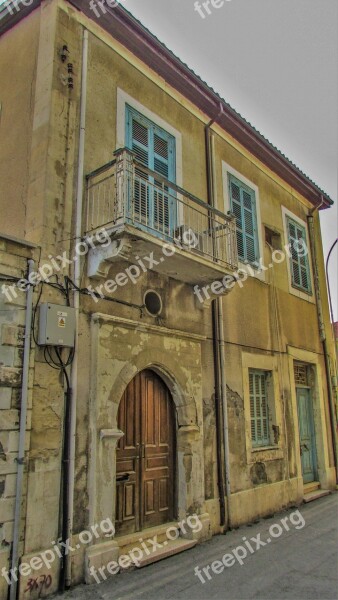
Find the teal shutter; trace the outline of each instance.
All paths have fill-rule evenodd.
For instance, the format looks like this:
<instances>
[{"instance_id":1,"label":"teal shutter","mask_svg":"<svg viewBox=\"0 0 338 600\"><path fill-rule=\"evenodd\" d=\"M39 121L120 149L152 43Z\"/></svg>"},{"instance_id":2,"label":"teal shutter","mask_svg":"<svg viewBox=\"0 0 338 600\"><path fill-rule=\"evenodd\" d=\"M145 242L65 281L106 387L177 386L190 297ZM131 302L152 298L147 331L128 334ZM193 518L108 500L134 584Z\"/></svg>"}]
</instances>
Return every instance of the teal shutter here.
<instances>
[{"instance_id":1,"label":"teal shutter","mask_svg":"<svg viewBox=\"0 0 338 600\"><path fill-rule=\"evenodd\" d=\"M153 165L152 169L167 179L172 181L173 174L170 168L173 163L170 151L172 151L170 140L167 136L161 135L161 132L158 128L154 127L153 132ZM168 186L163 186L160 182L155 180L154 199L154 228L167 233L173 228L172 226L171 203L168 193L169 189ZM157 189L162 187L162 192ZM176 217L174 226L176 228Z\"/></svg>"},{"instance_id":2,"label":"teal shutter","mask_svg":"<svg viewBox=\"0 0 338 600\"><path fill-rule=\"evenodd\" d=\"M126 105L126 144L135 154L136 160L149 169L159 174L170 182L175 182L175 138L139 113L130 107ZM148 176L140 169L135 168L136 179L134 189L134 216L136 220L159 234L170 235L176 227L176 201L168 186L164 185L154 177Z\"/></svg>"},{"instance_id":3,"label":"teal shutter","mask_svg":"<svg viewBox=\"0 0 338 600\"><path fill-rule=\"evenodd\" d=\"M145 167L149 167L151 155L150 136L151 133L147 122L131 110L126 110L126 146L133 151L137 161L144 165ZM147 224L150 214L150 198L148 182L148 178L142 170L136 168L135 172L134 195L134 200L132 204L130 201L130 211L132 220L136 220L137 222Z\"/></svg>"},{"instance_id":4,"label":"teal shutter","mask_svg":"<svg viewBox=\"0 0 338 600\"><path fill-rule=\"evenodd\" d=\"M252 263L258 260L258 247L257 228L256 207L255 192L247 186L231 175L229 180L230 192L230 197L231 209L236 218L237 234L237 245L239 260L246 261Z\"/></svg>"},{"instance_id":5,"label":"teal shutter","mask_svg":"<svg viewBox=\"0 0 338 600\"><path fill-rule=\"evenodd\" d=\"M296 247L306 248L306 235L305 228L300 225L291 219L287 218L288 235L291 254L290 260L292 285L297 288L308 293L311 293L311 282L308 255L302 256L303 250L300 254Z\"/></svg>"},{"instance_id":6,"label":"teal shutter","mask_svg":"<svg viewBox=\"0 0 338 600\"><path fill-rule=\"evenodd\" d=\"M266 380L266 374L264 371L250 370L249 375L250 412L252 446L263 446L269 444L268 404Z\"/></svg>"}]
</instances>

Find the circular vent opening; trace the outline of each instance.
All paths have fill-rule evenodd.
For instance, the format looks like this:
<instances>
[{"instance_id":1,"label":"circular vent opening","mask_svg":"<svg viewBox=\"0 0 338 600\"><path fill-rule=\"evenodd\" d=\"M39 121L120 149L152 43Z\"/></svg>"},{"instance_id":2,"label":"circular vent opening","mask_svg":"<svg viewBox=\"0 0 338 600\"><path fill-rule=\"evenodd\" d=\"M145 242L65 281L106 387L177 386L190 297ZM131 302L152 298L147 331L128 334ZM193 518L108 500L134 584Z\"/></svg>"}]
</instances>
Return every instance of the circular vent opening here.
<instances>
[{"instance_id":1,"label":"circular vent opening","mask_svg":"<svg viewBox=\"0 0 338 600\"><path fill-rule=\"evenodd\" d=\"M159 294L152 290L150 290L145 293L144 300L144 302L146 309L151 316L158 316L162 311L162 300Z\"/></svg>"}]
</instances>

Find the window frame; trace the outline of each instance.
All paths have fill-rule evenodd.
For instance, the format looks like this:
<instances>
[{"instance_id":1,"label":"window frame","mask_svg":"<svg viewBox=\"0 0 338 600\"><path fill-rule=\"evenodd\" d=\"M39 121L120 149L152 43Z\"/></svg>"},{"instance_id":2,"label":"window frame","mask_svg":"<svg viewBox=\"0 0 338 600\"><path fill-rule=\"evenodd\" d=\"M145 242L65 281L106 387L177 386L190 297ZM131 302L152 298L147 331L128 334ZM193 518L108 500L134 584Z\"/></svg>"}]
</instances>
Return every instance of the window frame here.
<instances>
[{"instance_id":1,"label":"window frame","mask_svg":"<svg viewBox=\"0 0 338 600\"><path fill-rule=\"evenodd\" d=\"M287 219L289 218L304 228L306 237L306 243L308 251L307 258L308 256L309 275L311 283L311 292L306 292L299 288L293 285L292 276L292 270L289 256L290 252L288 249L288 258L285 262L287 273L287 278L288 290L290 294L311 304L315 304L315 297L313 292L314 288L311 254L311 249L309 241L307 225L305 218L301 218L282 204L281 207L281 214L283 226L283 243L286 248L289 243L289 237Z\"/></svg>"},{"instance_id":2,"label":"window frame","mask_svg":"<svg viewBox=\"0 0 338 600\"><path fill-rule=\"evenodd\" d=\"M131 151L133 139L132 134L132 127L130 122L130 118L134 118L141 124L149 130L150 134L150 141L153 147L148 146L151 158L150 164L146 165L149 169L155 171L155 165L156 153L154 147L154 139L155 135L168 142L168 175L167 179L173 183L176 183L176 142L175 138L172 134L161 127L128 104L126 104L125 111L126 135L126 145Z\"/></svg>"},{"instance_id":3,"label":"window frame","mask_svg":"<svg viewBox=\"0 0 338 600\"><path fill-rule=\"evenodd\" d=\"M241 362L242 366L243 395L244 405L245 429L245 448L247 463L249 466L258 461L268 462L283 459L285 447L285 432L283 414L283 402L279 374L280 365L277 356L269 356L265 354L242 352ZM271 376L268 380L269 421L270 443L268 446L252 446L250 402L249 375L250 369L268 372Z\"/></svg>"},{"instance_id":4,"label":"window frame","mask_svg":"<svg viewBox=\"0 0 338 600\"><path fill-rule=\"evenodd\" d=\"M143 104L120 87L117 87L116 104L116 136L115 149L126 148L126 130L125 121L126 105L128 105L133 109L148 119L175 138L175 143L176 153L175 157L176 175L176 186L183 188L183 150L182 133L163 118L148 105ZM181 194L177 194L178 203L177 210L177 227L184 224L183 198Z\"/></svg>"},{"instance_id":5,"label":"window frame","mask_svg":"<svg viewBox=\"0 0 338 600\"><path fill-rule=\"evenodd\" d=\"M232 214L230 197L229 176L233 176L249 188L254 191L255 197L256 225L257 225L257 251L259 258L264 256L264 247L265 243L263 234L260 201L260 191L257 185L227 162L223 160L221 161L222 167L223 197L223 209L226 214ZM252 269L254 279L265 282L267 278L267 272L262 269L256 270L254 265ZM240 257L238 260L239 264L239 268L245 268L249 263L244 262Z\"/></svg>"},{"instance_id":6,"label":"window frame","mask_svg":"<svg viewBox=\"0 0 338 600\"><path fill-rule=\"evenodd\" d=\"M141 112L126 102L125 107L125 145L132 151L134 151L134 142L140 147L140 151L146 152L148 163L143 166L153 171L158 172L160 176L164 176L169 182L176 183L176 140L174 135L150 119ZM147 223L142 224L142 213L140 213L140 219L139 226L151 232L161 238L168 236L170 238L178 225L177 202L175 198L176 194L167 187L168 195L156 192L152 185L156 182L156 178L149 175L148 178L150 185L147 189ZM164 202L167 198L168 224L167 232L161 230L166 227L165 222L161 223L156 220L156 204L155 195L158 202ZM133 125L134 121L147 130L147 146L146 146L133 137ZM161 140L167 142L168 152L168 156L166 162L160 155L156 153L156 137ZM156 171L156 160L163 165L166 163L167 169L167 178L160 170Z\"/></svg>"},{"instance_id":7,"label":"window frame","mask_svg":"<svg viewBox=\"0 0 338 600\"><path fill-rule=\"evenodd\" d=\"M249 368L249 383L250 427L252 448L262 448L271 446L270 419L269 393L267 383L267 378L272 376L272 371L268 371L260 369ZM264 381L265 418L264 415L263 404L261 404L259 417L252 413L252 404L251 383L250 379L253 376L260 377L260 382ZM258 439L257 430L257 421L260 420L260 426L262 433L266 428L266 436L261 435L261 439ZM253 435L253 421L255 424L255 438ZM253 382L253 387L255 390L255 382ZM262 392L261 382L260 384L260 391ZM256 394L254 394L254 400L256 400ZM264 429L264 421L267 423ZM256 403L254 409L256 414ZM262 403L263 394L260 402Z\"/></svg>"},{"instance_id":8,"label":"window frame","mask_svg":"<svg viewBox=\"0 0 338 600\"><path fill-rule=\"evenodd\" d=\"M290 247L290 266L291 286L305 294L312 295L312 287L309 256L309 248L307 238L307 233L305 225L302 225L289 215L286 215L286 228L288 239L288 243ZM291 249L292 241L302 239L306 245L308 252L304 257L298 257L297 263L299 274L299 281L302 281L302 269L306 271L307 283L308 283L307 287L297 283L295 276L294 263L296 262L293 257ZM293 238L290 233L290 223L295 227L297 238ZM301 265L301 258L305 260L305 265ZM301 234L301 238L298 237L298 231Z\"/></svg>"},{"instance_id":9,"label":"window frame","mask_svg":"<svg viewBox=\"0 0 338 600\"><path fill-rule=\"evenodd\" d=\"M236 223L237 230L242 234L243 250L244 252L242 256L238 251L238 256L241 262L247 264L256 264L259 260L259 245L257 219L256 198L255 190L249 186L240 179L231 173L228 173L229 198L230 202L230 209L233 214L235 214L233 203L232 184L236 185L239 189L240 193L241 225L240 229ZM243 197L244 193L250 196L252 211L251 209L252 221L252 225L253 233L248 233L245 226L245 213L247 209L245 206ZM254 259L252 260L248 259L247 238L248 237L252 238L254 249Z\"/></svg>"}]
</instances>

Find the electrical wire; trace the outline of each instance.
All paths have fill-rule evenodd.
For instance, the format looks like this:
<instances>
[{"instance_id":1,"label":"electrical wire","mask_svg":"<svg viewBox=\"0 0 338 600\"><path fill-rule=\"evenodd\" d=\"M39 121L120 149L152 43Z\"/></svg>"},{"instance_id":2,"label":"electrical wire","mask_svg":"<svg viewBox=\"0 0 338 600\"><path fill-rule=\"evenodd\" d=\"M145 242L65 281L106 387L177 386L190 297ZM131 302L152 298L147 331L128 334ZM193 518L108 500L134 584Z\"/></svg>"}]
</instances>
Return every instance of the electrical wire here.
<instances>
[{"instance_id":1,"label":"electrical wire","mask_svg":"<svg viewBox=\"0 0 338 600\"><path fill-rule=\"evenodd\" d=\"M16 283L22 280L24 278L15 277L11 277L4 275L0 275L0 281L4 281L12 283Z\"/></svg>"},{"instance_id":2,"label":"electrical wire","mask_svg":"<svg viewBox=\"0 0 338 600\"><path fill-rule=\"evenodd\" d=\"M143 310L145 307L145 305L140 305L126 301L102 295L96 292L88 290L88 288L79 288L67 275L64 279L69 281L73 287L73 290L85 295L98 298L99 300L103 300L112 302L137 309L141 311L141 317L143 314Z\"/></svg>"},{"instance_id":3,"label":"electrical wire","mask_svg":"<svg viewBox=\"0 0 338 600\"><path fill-rule=\"evenodd\" d=\"M60 368L59 366L55 366L48 360L47 355L48 352L47 351L48 347L46 345L44 348L44 354L45 362L52 368L56 370L60 370Z\"/></svg>"},{"instance_id":4,"label":"electrical wire","mask_svg":"<svg viewBox=\"0 0 338 600\"><path fill-rule=\"evenodd\" d=\"M35 322L37 309L40 301L43 290L43 281L41 284L41 287L38 298L35 305L33 309L32 318L32 331L33 339L36 345L38 345L38 342L36 338L35 331Z\"/></svg>"}]
</instances>

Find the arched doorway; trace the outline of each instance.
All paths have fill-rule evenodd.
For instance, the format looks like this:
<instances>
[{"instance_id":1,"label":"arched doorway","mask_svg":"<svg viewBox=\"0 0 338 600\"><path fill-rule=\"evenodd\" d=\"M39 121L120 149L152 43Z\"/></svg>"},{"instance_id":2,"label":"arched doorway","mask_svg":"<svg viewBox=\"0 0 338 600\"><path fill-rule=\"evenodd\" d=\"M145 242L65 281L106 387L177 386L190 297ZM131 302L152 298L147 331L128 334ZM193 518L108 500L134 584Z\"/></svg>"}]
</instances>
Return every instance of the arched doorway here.
<instances>
[{"instance_id":1,"label":"arched doorway","mask_svg":"<svg viewBox=\"0 0 338 600\"><path fill-rule=\"evenodd\" d=\"M150 370L144 370L136 375L126 389L120 402L117 419L118 427L124 434L117 445L116 468L117 489L116 494L116 532L121 535L135 532L171 521L174 517L175 491L175 423L173 403L169 390L159 376Z\"/></svg>"}]
</instances>

